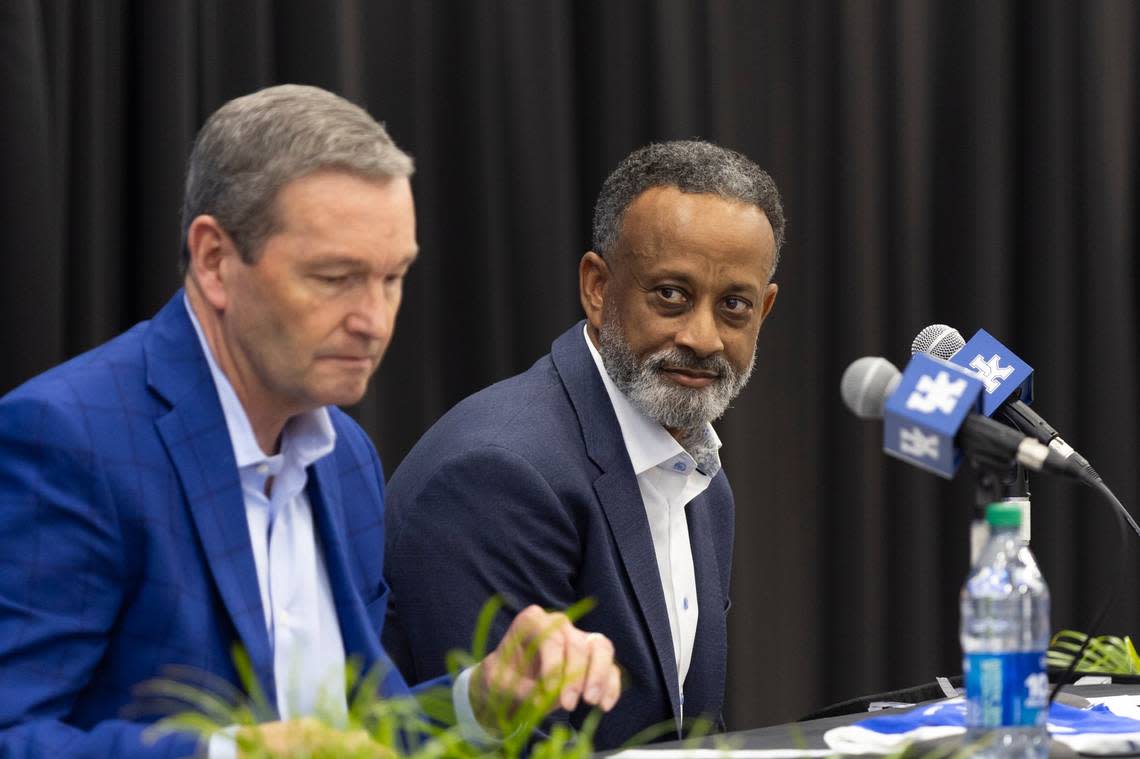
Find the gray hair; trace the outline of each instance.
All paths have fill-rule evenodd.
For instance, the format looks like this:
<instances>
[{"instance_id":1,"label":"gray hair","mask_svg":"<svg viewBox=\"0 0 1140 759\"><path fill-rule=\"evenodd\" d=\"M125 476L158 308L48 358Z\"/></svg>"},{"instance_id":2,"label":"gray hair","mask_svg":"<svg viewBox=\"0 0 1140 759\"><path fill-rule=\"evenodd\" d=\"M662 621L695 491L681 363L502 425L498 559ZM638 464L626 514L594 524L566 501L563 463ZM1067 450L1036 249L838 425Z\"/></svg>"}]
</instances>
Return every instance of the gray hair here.
<instances>
[{"instance_id":1,"label":"gray hair","mask_svg":"<svg viewBox=\"0 0 1140 759\"><path fill-rule=\"evenodd\" d=\"M622 161L604 183L595 206L593 224L593 250L603 257L615 247L625 212L637 196L654 187L675 187L685 193L711 194L758 207L763 210L773 230L775 241L775 254L770 275L774 274L784 240L785 220L779 191L771 177L748 158L738 152L701 140L685 140L650 144L635 151Z\"/></svg>"},{"instance_id":2,"label":"gray hair","mask_svg":"<svg viewBox=\"0 0 1140 759\"><path fill-rule=\"evenodd\" d=\"M211 115L198 134L189 159L182 212L182 269L188 266L187 232L193 219L202 214L212 214L233 239L245 263L255 261L264 241L279 228L274 206L278 192L291 181L320 170L335 169L375 181L412 176L414 169L412 159L399 149L383 127L363 109L341 97L317 87L281 84L229 101Z\"/></svg>"}]
</instances>

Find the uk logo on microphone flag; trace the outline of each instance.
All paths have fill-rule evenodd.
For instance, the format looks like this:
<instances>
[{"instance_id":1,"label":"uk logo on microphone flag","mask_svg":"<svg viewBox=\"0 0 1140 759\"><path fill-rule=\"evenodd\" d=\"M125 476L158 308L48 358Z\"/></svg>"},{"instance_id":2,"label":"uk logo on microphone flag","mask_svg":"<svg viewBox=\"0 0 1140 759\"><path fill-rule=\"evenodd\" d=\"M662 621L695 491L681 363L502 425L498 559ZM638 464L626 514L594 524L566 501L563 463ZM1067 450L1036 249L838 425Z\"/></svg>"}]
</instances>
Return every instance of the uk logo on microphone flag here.
<instances>
[{"instance_id":1,"label":"uk logo on microphone flag","mask_svg":"<svg viewBox=\"0 0 1140 759\"><path fill-rule=\"evenodd\" d=\"M982 413L989 417L1016 392L1020 391L1017 399L1027 404L1032 403L1033 389L1032 380L1033 368L982 328L959 350L951 357L950 361L975 373L983 381L985 390L982 400Z\"/></svg>"},{"instance_id":2,"label":"uk logo on microphone flag","mask_svg":"<svg viewBox=\"0 0 1140 759\"><path fill-rule=\"evenodd\" d=\"M970 371L925 353L917 353L904 370L898 387L887 400L884 416L884 451L888 454L945 478L953 478L960 463L961 453L954 447L954 438L968 414L981 412L984 382Z\"/></svg>"}]
</instances>

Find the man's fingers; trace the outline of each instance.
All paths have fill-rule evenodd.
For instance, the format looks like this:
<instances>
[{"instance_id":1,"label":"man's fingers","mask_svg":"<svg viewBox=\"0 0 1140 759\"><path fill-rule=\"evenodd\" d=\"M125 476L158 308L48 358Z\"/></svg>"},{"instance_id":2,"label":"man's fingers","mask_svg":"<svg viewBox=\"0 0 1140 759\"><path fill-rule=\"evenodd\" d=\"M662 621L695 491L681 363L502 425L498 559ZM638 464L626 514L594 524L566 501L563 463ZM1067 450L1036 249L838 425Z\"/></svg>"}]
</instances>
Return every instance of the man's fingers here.
<instances>
[{"instance_id":1,"label":"man's fingers","mask_svg":"<svg viewBox=\"0 0 1140 759\"><path fill-rule=\"evenodd\" d=\"M537 660L532 664L539 678L548 683L555 682L563 673L565 641L565 628L571 628L568 618L560 613L549 613L536 606L530 606L517 616L515 621L519 626L520 639L528 650L533 646Z\"/></svg>"},{"instance_id":2,"label":"man's fingers","mask_svg":"<svg viewBox=\"0 0 1140 759\"><path fill-rule=\"evenodd\" d=\"M558 685L560 689L560 703L563 709L571 711L576 708L587 684L586 676L589 664L589 653L584 633L567 624L559 633L563 641L563 659L562 678Z\"/></svg>"},{"instance_id":3,"label":"man's fingers","mask_svg":"<svg viewBox=\"0 0 1140 759\"><path fill-rule=\"evenodd\" d=\"M610 669L605 694L600 703L600 708L604 711L608 712L612 709L620 698L622 685L621 671L615 663Z\"/></svg>"},{"instance_id":4,"label":"man's fingers","mask_svg":"<svg viewBox=\"0 0 1140 759\"><path fill-rule=\"evenodd\" d=\"M262 749L256 755L284 756L325 755L332 751L346 750L354 756L375 759L389 759L394 756L392 750L376 742L363 730L357 729L344 732L326 725L312 716L286 721L278 721L238 729L239 739L247 739ZM239 752L239 756L244 756L244 752Z\"/></svg>"},{"instance_id":5,"label":"man's fingers","mask_svg":"<svg viewBox=\"0 0 1140 759\"><path fill-rule=\"evenodd\" d=\"M529 606L515 617L502 643L483 663L487 688L518 701L526 698L536 679L546 693L556 694L559 707L572 712L582 701L607 711L612 708L620 696L621 680L620 671L614 663L614 646L607 637L599 633L586 633L573 626L564 614L547 612L537 606ZM494 670L500 675L493 678L488 670Z\"/></svg>"},{"instance_id":6,"label":"man's fingers","mask_svg":"<svg viewBox=\"0 0 1140 759\"><path fill-rule=\"evenodd\" d=\"M588 664L585 674L585 678L583 694L586 702L592 705L600 705L609 694L611 683L611 673L617 673L613 662L614 652L613 644L604 635L595 632L583 635L583 642L587 652Z\"/></svg>"},{"instance_id":7,"label":"man's fingers","mask_svg":"<svg viewBox=\"0 0 1140 759\"><path fill-rule=\"evenodd\" d=\"M542 683L543 689L556 694L558 703L568 710L576 707L582 688L581 678L587 659L585 648L581 642L575 643L569 639L576 630L564 614L547 612L536 605L531 605L518 614L513 622L507 637L513 637L515 645L525 651L521 668L530 672L532 677ZM518 692L518 697L526 697L526 692Z\"/></svg>"}]
</instances>

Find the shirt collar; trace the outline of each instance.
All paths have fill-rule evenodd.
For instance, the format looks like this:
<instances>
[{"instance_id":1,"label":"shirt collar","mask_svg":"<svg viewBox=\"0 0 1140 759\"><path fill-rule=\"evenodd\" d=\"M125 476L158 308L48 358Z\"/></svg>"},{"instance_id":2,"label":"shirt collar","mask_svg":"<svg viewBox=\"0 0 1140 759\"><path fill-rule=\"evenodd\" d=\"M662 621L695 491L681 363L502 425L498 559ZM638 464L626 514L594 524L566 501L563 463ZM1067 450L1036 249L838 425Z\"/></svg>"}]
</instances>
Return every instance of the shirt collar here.
<instances>
[{"instance_id":1,"label":"shirt collar","mask_svg":"<svg viewBox=\"0 0 1140 759\"><path fill-rule=\"evenodd\" d=\"M268 456L259 446L247 416L229 380L218 366L187 296L183 294L183 302L206 359L219 397L238 468L250 466L280 457L294 462L302 468L331 453L335 446L336 435L327 408L323 407L299 414L289 419L282 433L281 453L276 456Z\"/></svg>"},{"instance_id":2,"label":"shirt collar","mask_svg":"<svg viewBox=\"0 0 1140 759\"><path fill-rule=\"evenodd\" d=\"M658 465L674 471L683 471L675 466L679 457L691 464L686 470L696 465L692 458L670 433L658 422L652 419L634 405L612 380L597 349L589 337L588 324L583 327L583 336L602 380L616 415L622 435L635 475L640 475ZM715 442L715 446L719 449L721 442L711 424L706 424L705 431Z\"/></svg>"}]
</instances>

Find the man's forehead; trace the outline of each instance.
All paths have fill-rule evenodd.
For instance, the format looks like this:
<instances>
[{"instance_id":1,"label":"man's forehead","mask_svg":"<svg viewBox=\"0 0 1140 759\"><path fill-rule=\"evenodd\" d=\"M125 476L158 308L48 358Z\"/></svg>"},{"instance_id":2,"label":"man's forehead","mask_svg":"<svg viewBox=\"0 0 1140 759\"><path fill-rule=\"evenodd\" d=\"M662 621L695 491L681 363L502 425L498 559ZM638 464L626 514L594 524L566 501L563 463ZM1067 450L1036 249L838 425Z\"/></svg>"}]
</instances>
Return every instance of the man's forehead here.
<instances>
[{"instance_id":1,"label":"man's forehead","mask_svg":"<svg viewBox=\"0 0 1140 759\"><path fill-rule=\"evenodd\" d=\"M675 236L688 232L695 234L714 235L724 232L724 224L744 222L759 236L760 242L770 241L774 247L774 234L766 213L762 208L752 203L711 193L689 193L672 186L660 186L647 189L633 199L623 214L618 232L618 240L633 231L640 235L662 236L667 235ZM716 218L715 224L703 224L710 218Z\"/></svg>"},{"instance_id":2,"label":"man's forehead","mask_svg":"<svg viewBox=\"0 0 1140 759\"><path fill-rule=\"evenodd\" d=\"M310 248L304 251L304 264L316 268L349 268L370 267L377 263L376 257L353 252L333 247L327 249L317 248ZM387 251L387 255L383 256L383 266L408 267L415 263L419 255L419 249L417 245L409 248L398 250L394 249Z\"/></svg>"},{"instance_id":3,"label":"man's forehead","mask_svg":"<svg viewBox=\"0 0 1140 759\"><path fill-rule=\"evenodd\" d=\"M279 225L303 224L327 220L331 217L365 214L365 218L383 219L395 224L415 226L415 207L409 179L404 177L370 178L343 171L321 170L293 179L280 188L274 197L273 208Z\"/></svg>"},{"instance_id":4,"label":"man's forehead","mask_svg":"<svg viewBox=\"0 0 1140 759\"><path fill-rule=\"evenodd\" d=\"M411 178L398 176L369 176L333 167L310 171L288 180L277 189L274 200L279 202L287 199L308 197L316 193L326 192L335 196L351 200L355 194L343 191L353 188L362 188L382 191L386 196L408 202L412 202Z\"/></svg>"},{"instance_id":5,"label":"man's forehead","mask_svg":"<svg viewBox=\"0 0 1140 759\"><path fill-rule=\"evenodd\" d=\"M627 215L634 210L644 213L663 213L684 214L689 213L696 207L713 205L742 212L753 212L764 215L763 209L755 203L713 192L697 192L685 190L675 185L656 185L647 188L634 197L625 210Z\"/></svg>"},{"instance_id":6,"label":"man's forehead","mask_svg":"<svg viewBox=\"0 0 1140 759\"><path fill-rule=\"evenodd\" d=\"M306 175L288 183L277 195L274 210L274 228L266 242L263 254L273 251L310 268L377 268L386 271L411 265L419 251L416 235L414 207L409 180L405 178L369 179L345 172L320 172ZM273 242L278 238L293 239L282 247Z\"/></svg>"},{"instance_id":7,"label":"man's forehead","mask_svg":"<svg viewBox=\"0 0 1140 759\"><path fill-rule=\"evenodd\" d=\"M767 272L774 257L774 234L763 208L742 201L706 193L685 193L673 187L654 187L637 196L625 214L619 234L613 263L620 265L620 259L628 257L633 265L640 269L676 266L682 267L707 265L710 257L718 258L721 263L760 267Z\"/></svg>"}]
</instances>

